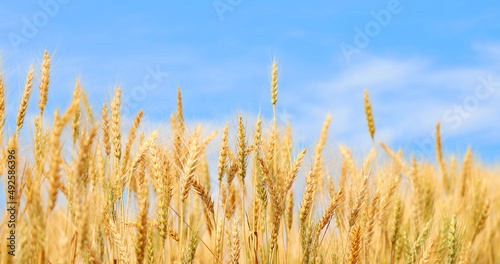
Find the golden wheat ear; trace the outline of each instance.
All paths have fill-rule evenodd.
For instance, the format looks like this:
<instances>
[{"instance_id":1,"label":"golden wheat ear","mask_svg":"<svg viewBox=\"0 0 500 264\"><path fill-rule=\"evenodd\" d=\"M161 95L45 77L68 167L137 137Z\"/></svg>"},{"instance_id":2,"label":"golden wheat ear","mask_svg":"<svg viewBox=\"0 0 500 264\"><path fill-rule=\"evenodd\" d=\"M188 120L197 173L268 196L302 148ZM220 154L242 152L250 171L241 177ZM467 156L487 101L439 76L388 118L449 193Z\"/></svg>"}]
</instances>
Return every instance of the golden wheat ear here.
<instances>
[{"instance_id":1,"label":"golden wheat ear","mask_svg":"<svg viewBox=\"0 0 500 264\"><path fill-rule=\"evenodd\" d=\"M442 147L441 141L440 122L436 125L436 154L437 160L441 170L443 183L446 189L450 188L449 184L449 180L447 175L446 164L443 158Z\"/></svg>"},{"instance_id":2,"label":"golden wheat ear","mask_svg":"<svg viewBox=\"0 0 500 264\"><path fill-rule=\"evenodd\" d=\"M247 146L246 139L246 133L242 117L240 112L238 120L238 174L240 177L242 184L244 185L246 174L247 161L246 144Z\"/></svg>"},{"instance_id":3,"label":"golden wheat ear","mask_svg":"<svg viewBox=\"0 0 500 264\"><path fill-rule=\"evenodd\" d=\"M32 64L28 73L26 82L21 101L18 112L18 114L16 119L17 129L18 134L20 130L23 127L24 119L26 115L29 100L31 91L32 84L34 71L33 65Z\"/></svg>"},{"instance_id":4,"label":"golden wheat ear","mask_svg":"<svg viewBox=\"0 0 500 264\"><path fill-rule=\"evenodd\" d=\"M358 225L353 228L352 229L350 235L351 246L349 258L349 264L355 264L360 263L360 256L359 256L362 249L362 241L361 230L361 226Z\"/></svg>"},{"instance_id":5,"label":"golden wheat ear","mask_svg":"<svg viewBox=\"0 0 500 264\"><path fill-rule=\"evenodd\" d=\"M49 87L50 67L50 57L47 51L48 50L45 50L42 64L41 69L41 76L39 88L40 95L39 98L39 103L38 105L40 109L40 116L43 116L44 110L47 103Z\"/></svg>"},{"instance_id":6,"label":"golden wheat ear","mask_svg":"<svg viewBox=\"0 0 500 264\"><path fill-rule=\"evenodd\" d=\"M121 154L122 149L121 140L121 127L120 122L121 114L120 109L121 105L121 88L117 87L115 91L115 95L110 107L111 113L111 126L110 124L112 143L113 151L116 161L116 167L119 163L121 158L122 152Z\"/></svg>"},{"instance_id":7,"label":"golden wheat ear","mask_svg":"<svg viewBox=\"0 0 500 264\"><path fill-rule=\"evenodd\" d=\"M372 110L372 107L369 100L369 95L367 89L366 91L365 89L364 94L365 112L368 126L369 132L372 139L373 141L374 139L375 131L375 127Z\"/></svg>"},{"instance_id":8,"label":"golden wheat ear","mask_svg":"<svg viewBox=\"0 0 500 264\"><path fill-rule=\"evenodd\" d=\"M72 123L71 124L72 132L73 146L75 146L77 140L78 140L80 133L80 105L78 102L78 106L76 109L74 114L73 115ZM73 93L73 100L78 100L79 103L80 101L80 81L79 77L76 81L75 85L75 89Z\"/></svg>"},{"instance_id":9,"label":"golden wheat ear","mask_svg":"<svg viewBox=\"0 0 500 264\"><path fill-rule=\"evenodd\" d=\"M272 70L271 91L272 98L271 101L272 104L275 108L278 98L278 83L277 85L278 79L278 68L276 58L273 59Z\"/></svg>"}]
</instances>

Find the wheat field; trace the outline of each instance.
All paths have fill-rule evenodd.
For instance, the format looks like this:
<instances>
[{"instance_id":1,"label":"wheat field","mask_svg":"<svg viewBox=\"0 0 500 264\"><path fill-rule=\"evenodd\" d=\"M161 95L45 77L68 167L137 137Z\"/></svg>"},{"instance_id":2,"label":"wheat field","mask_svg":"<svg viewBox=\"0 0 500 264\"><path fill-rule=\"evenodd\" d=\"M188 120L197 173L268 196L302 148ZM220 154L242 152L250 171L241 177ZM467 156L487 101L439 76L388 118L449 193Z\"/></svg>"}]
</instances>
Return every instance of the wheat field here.
<instances>
[{"instance_id":1,"label":"wheat field","mask_svg":"<svg viewBox=\"0 0 500 264\"><path fill-rule=\"evenodd\" d=\"M6 113L5 76L0 72L0 92L1 174L4 179L6 200L17 204L15 212L2 212L0 250L2 263L322 263L500 263L499 169L476 161L471 150L448 157L443 157L439 122L436 127L435 160L419 160L410 153L394 150L378 140L369 95L365 90L365 110L368 136L373 140L373 146L364 157L356 157L348 146L329 146L327 142L331 116L327 115L315 145L302 149L296 149L290 126L278 126L276 119L278 99L278 65L274 61L271 70L270 97L275 116L267 125L260 117L252 125L240 114L220 131L207 132L200 126L189 127L184 121L181 91L177 93L177 111L170 116L170 127L151 131L141 128L144 112L138 112L132 124L125 124L121 114L121 89L116 86L111 99L94 111L77 79L70 106L52 114L44 111L50 94L50 55L45 51L38 81L33 66L28 71L21 101L17 113ZM6 116L16 116L15 131L4 131ZM28 109L29 101L36 89L39 85L38 109ZM325 155L327 147L339 154L340 160ZM13 230L15 235L15 257L8 238ZM20 146L21 137L29 138L29 147ZM207 159L208 151L217 153L217 159ZM33 124L33 131L27 130L27 123ZM9 223L14 216L15 226ZM16 180L9 183L13 174Z\"/></svg>"}]
</instances>

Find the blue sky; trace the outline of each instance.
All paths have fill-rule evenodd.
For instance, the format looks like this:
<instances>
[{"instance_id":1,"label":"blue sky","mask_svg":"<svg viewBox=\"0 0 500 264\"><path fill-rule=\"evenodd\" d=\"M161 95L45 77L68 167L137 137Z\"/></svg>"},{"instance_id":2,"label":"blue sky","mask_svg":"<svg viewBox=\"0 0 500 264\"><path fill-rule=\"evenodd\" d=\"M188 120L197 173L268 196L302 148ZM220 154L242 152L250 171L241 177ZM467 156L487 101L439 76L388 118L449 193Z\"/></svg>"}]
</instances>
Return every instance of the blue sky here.
<instances>
[{"instance_id":1,"label":"blue sky","mask_svg":"<svg viewBox=\"0 0 500 264\"><path fill-rule=\"evenodd\" d=\"M143 107L151 125L168 123L169 115L175 108L176 88L179 84L183 92L186 118L191 122L201 122L215 129L221 128L224 120L233 120L238 111L243 111L252 121L260 110L267 120L272 116L269 87L270 67L274 56L279 61L279 96L277 112L280 122L289 121L295 130L295 138L305 146L317 138L323 121L329 111L332 115L331 135L332 144L340 143L366 150L371 145L363 110L363 89L369 89L377 128L376 139L434 159L433 139L436 123L441 120L445 154L455 151L463 153L469 144L484 161L495 162L500 156L500 3L496 1L360 1L266 1L228 0L186 1L100 1L45 0L41 1L3 1L0 5L0 52L7 77L8 115L14 116L27 70L32 62L38 68L45 48L54 58L49 97L48 112L68 105L76 77L80 76L95 110L99 111L104 99L108 99L116 82L122 86L126 119ZM35 112L38 94L38 90L33 94L31 108ZM6 125L13 129L14 122Z\"/></svg>"}]
</instances>

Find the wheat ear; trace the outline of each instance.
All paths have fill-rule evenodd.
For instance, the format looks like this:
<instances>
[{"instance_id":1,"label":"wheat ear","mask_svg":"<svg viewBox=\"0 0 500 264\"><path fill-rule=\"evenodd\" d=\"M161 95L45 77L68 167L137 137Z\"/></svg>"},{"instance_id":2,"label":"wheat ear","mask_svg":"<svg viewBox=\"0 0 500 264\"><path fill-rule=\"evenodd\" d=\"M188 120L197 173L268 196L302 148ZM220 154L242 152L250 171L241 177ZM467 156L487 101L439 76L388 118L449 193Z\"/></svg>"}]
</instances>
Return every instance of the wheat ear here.
<instances>
[{"instance_id":1,"label":"wheat ear","mask_svg":"<svg viewBox=\"0 0 500 264\"><path fill-rule=\"evenodd\" d=\"M34 73L33 65L31 65L30 70L29 70L26 82L21 101L19 108L17 117L16 121L17 127L18 134L20 130L23 126L25 116L27 111L31 90L33 78L33 71Z\"/></svg>"},{"instance_id":2,"label":"wheat ear","mask_svg":"<svg viewBox=\"0 0 500 264\"><path fill-rule=\"evenodd\" d=\"M45 50L42 65L40 84L39 86L40 94L39 100L40 116L43 116L44 110L47 103L48 94L49 86L50 64L50 57L47 51L48 50Z\"/></svg>"},{"instance_id":3,"label":"wheat ear","mask_svg":"<svg viewBox=\"0 0 500 264\"><path fill-rule=\"evenodd\" d=\"M442 151L441 137L440 132L440 124L439 121L436 127L436 154L438 162L439 163L442 175L443 183L447 189L449 186L448 178L447 174L445 160L444 162Z\"/></svg>"},{"instance_id":4,"label":"wheat ear","mask_svg":"<svg viewBox=\"0 0 500 264\"><path fill-rule=\"evenodd\" d=\"M372 140L374 140L375 129L375 125L374 123L372 109L369 99L369 95L367 89L366 91L365 89L364 94L365 111L368 127Z\"/></svg>"}]
</instances>

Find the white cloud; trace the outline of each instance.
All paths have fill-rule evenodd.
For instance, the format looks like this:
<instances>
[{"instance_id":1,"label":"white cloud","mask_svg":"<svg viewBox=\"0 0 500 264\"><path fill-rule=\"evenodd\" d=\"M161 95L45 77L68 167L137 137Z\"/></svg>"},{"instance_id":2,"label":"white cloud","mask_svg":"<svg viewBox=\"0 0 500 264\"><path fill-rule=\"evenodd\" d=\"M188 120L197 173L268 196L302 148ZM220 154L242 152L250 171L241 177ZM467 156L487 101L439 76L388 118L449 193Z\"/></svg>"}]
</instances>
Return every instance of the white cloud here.
<instances>
[{"instance_id":1,"label":"white cloud","mask_svg":"<svg viewBox=\"0 0 500 264\"><path fill-rule=\"evenodd\" d=\"M352 65L343 72L339 74L331 80L319 85L319 89L323 89L327 90L331 89L337 91L344 91L348 89L358 89L368 87L380 86L380 89L383 89L385 85L392 85L402 83L411 75L425 67L425 61L415 59L403 60L395 60L373 57L358 65Z\"/></svg>"},{"instance_id":2,"label":"white cloud","mask_svg":"<svg viewBox=\"0 0 500 264\"><path fill-rule=\"evenodd\" d=\"M332 128L332 137L341 142L350 142L360 147L369 147L371 143L367 129L363 106L363 89L369 89L377 130L376 135L377 139L388 143L401 142L411 143L421 138L434 138L436 122L441 121L443 133L451 138L459 139L471 134L484 134L486 138L496 136L487 132L500 129L498 104L500 103L500 87L495 87L495 92L487 96L478 97L476 89L481 86L480 78L491 76L494 83L500 83L500 75L496 75L494 66L485 65L473 66L468 65L442 66L428 58L392 58L372 57L356 66L351 66L334 75L331 79L311 83L306 96L289 97L290 100L300 101L291 111L301 113L293 120L301 139L317 138L325 115L330 111L333 117ZM488 46L482 51L500 55L500 49L496 46ZM491 138L493 143L499 140ZM483 86L482 92L486 91Z\"/></svg>"},{"instance_id":3,"label":"white cloud","mask_svg":"<svg viewBox=\"0 0 500 264\"><path fill-rule=\"evenodd\" d=\"M496 60L494 61L500 60L500 43L474 43L473 48L486 58L492 59Z\"/></svg>"}]
</instances>

